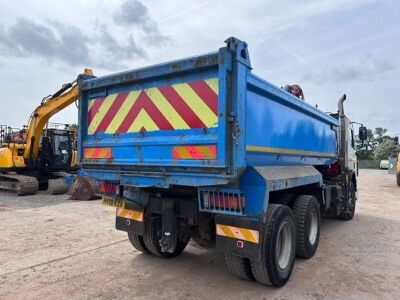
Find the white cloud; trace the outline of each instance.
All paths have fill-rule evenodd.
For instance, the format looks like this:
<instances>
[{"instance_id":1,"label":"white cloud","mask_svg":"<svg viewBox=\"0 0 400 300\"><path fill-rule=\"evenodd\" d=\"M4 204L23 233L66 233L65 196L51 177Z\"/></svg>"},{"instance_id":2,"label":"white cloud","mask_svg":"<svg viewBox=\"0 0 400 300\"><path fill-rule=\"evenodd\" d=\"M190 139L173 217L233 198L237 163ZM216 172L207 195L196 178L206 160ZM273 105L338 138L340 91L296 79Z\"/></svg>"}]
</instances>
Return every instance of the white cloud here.
<instances>
[{"instance_id":1,"label":"white cloud","mask_svg":"<svg viewBox=\"0 0 400 300\"><path fill-rule=\"evenodd\" d=\"M335 110L337 97L345 91L351 96L347 104L347 112L361 121L370 121L371 117L369 105L373 105L375 98L384 95L381 100L391 107L395 106L392 94L385 87L397 85L399 59L397 53L400 28L394 26L399 5L392 1L357 0L294 1L285 0L279 1L185 1L181 0L159 1L120 1L68 0L58 1L42 0L38 2L13 1L2 7L3 13L0 22L0 34L8 31L21 19L50 28L55 35L56 47L52 44L53 58L45 61L39 54L29 55L33 50L25 47L24 57L0 57L0 70L2 77L0 84L0 97L7 108L17 101L22 106L12 117L9 112L0 111L0 122L21 126L42 97L58 89L62 83L73 80L83 67L94 67L95 74L102 75L128 68L134 68L215 50L223 45L223 41L230 36L236 36L247 41L255 73L278 85L300 82L309 102L318 104L324 110ZM399 120L382 105L381 109L375 109L373 126L386 126L394 130L400 127ZM76 121L76 109L71 107L57 115L58 120ZM314 81L304 80L307 73L317 78L329 78L323 86ZM63 31L59 26L74 29L71 40L64 38ZM374 58L370 65L362 63L362 59L369 56ZM342 80L346 76L352 79L353 73L363 80ZM126 5L136 7L135 11L120 10ZM74 46L70 49L61 49L69 43ZM375 85L367 84L368 80L375 80ZM88 56L80 50L86 47Z\"/></svg>"}]
</instances>

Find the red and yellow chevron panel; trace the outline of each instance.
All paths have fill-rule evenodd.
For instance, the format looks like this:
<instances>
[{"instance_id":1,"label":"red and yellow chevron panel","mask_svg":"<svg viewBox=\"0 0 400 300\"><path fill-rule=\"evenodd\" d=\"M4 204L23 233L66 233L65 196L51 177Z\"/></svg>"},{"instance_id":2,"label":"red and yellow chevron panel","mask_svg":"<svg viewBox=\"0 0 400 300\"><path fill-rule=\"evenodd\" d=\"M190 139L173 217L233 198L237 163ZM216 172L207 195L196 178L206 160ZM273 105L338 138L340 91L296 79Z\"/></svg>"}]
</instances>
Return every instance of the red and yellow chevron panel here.
<instances>
[{"instance_id":1,"label":"red and yellow chevron panel","mask_svg":"<svg viewBox=\"0 0 400 300\"><path fill-rule=\"evenodd\" d=\"M205 160L209 160L216 159L217 155L217 152L216 145L191 145L189 146L174 146L173 149L173 159L186 159Z\"/></svg>"},{"instance_id":2,"label":"red and yellow chevron panel","mask_svg":"<svg viewBox=\"0 0 400 300\"><path fill-rule=\"evenodd\" d=\"M238 239L254 243L259 243L259 233L258 231L244 228L231 226L220 224L216 224L216 229L217 235L223 236L226 237Z\"/></svg>"},{"instance_id":3,"label":"red and yellow chevron panel","mask_svg":"<svg viewBox=\"0 0 400 300\"><path fill-rule=\"evenodd\" d=\"M203 128L210 128L217 127L218 123L218 78L210 78L208 79L132 91L125 93L111 94L105 97L93 99L89 101L88 118L88 134L94 134L102 132L109 134L119 133L149 131Z\"/></svg>"},{"instance_id":4,"label":"red and yellow chevron panel","mask_svg":"<svg viewBox=\"0 0 400 300\"><path fill-rule=\"evenodd\" d=\"M95 148L84 148L83 154L84 158L91 159L107 159L112 157L112 151L110 147L97 147Z\"/></svg>"},{"instance_id":5,"label":"red and yellow chevron panel","mask_svg":"<svg viewBox=\"0 0 400 300\"><path fill-rule=\"evenodd\" d=\"M122 208L117 208L117 217L121 217L132 220L136 221L143 222L143 212L139 211Z\"/></svg>"}]
</instances>

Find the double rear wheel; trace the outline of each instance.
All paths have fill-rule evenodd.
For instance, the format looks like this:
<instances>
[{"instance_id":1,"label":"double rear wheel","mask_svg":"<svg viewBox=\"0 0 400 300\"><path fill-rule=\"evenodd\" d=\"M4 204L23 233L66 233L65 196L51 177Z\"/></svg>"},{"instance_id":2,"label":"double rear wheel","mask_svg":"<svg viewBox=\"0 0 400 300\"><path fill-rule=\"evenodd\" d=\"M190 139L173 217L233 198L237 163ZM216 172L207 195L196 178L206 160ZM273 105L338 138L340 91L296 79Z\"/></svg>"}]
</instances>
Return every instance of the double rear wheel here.
<instances>
[{"instance_id":1,"label":"double rear wheel","mask_svg":"<svg viewBox=\"0 0 400 300\"><path fill-rule=\"evenodd\" d=\"M167 258L172 258L177 256L181 254L187 245L189 241L184 241L179 236L177 241L176 246L173 252L165 252L161 251L161 247L160 242L162 230L161 216L155 216L145 215L144 226L144 232L143 236L136 234L132 232L128 232L128 236L129 240L134 248L141 252L146 253L152 254L160 257Z\"/></svg>"},{"instance_id":2,"label":"double rear wheel","mask_svg":"<svg viewBox=\"0 0 400 300\"><path fill-rule=\"evenodd\" d=\"M242 279L249 280L254 279L263 284L278 287L283 286L289 279L292 272L296 255L303 258L311 258L315 253L318 246L320 231L320 209L318 201L314 196L302 195L294 199L292 209L285 205L279 204L270 204L268 208L263 236L260 236L260 241L261 255L259 259L254 258L250 259L235 255L229 252L225 252L225 261L228 271Z\"/></svg>"}]
</instances>

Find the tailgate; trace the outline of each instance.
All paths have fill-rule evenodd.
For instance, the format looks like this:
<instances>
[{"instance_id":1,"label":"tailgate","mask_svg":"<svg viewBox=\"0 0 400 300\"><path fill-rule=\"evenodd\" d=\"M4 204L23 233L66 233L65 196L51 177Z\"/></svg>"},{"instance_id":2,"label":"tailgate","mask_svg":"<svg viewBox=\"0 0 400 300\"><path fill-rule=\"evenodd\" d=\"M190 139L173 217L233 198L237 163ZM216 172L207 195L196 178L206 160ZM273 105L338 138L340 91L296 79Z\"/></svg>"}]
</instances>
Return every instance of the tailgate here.
<instances>
[{"instance_id":1,"label":"tailgate","mask_svg":"<svg viewBox=\"0 0 400 300\"><path fill-rule=\"evenodd\" d=\"M195 173L202 176L211 175L218 177L229 177L235 175L232 169L234 165L233 158L232 127L234 123L231 112L231 103L229 63L226 52L222 47L219 52L150 67L87 80L81 84L80 105L80 162L86 170L104 169L113 172L128 174L138 177L165 176L174 174L187 175ZM191 178L177 179L176 184L186 183Z\"/></svg>"}]
</instances>

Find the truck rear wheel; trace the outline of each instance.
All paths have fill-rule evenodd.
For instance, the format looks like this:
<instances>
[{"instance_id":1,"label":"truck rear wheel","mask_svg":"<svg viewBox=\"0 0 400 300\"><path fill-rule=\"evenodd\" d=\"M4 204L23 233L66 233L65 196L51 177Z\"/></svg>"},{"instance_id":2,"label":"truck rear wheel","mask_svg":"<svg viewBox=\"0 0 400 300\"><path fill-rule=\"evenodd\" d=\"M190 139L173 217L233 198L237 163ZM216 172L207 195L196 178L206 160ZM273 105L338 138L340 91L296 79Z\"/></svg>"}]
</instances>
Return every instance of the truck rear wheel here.
<instances>
[{"instance_id":1,"label":"truck rear wheel","mask_svg":"<svg viewBox=\"0 0 400 300\"><path fill-rule=\"evenodd\" d=\"M356 194L355 187L353 181L350 181L349 190L349 195L348 202L341 213L339 214L338 219L345 220L347 221L353 219L355 211L356 203Z\"/></svg>"},{"instance_id":2,"label":"truck rear wheel","mask_svg":"<svg viewBox=\"0 0 400 300\"><path fill-rule=\"evenodd\" d=\"M319 240L320 230L320 209L319 204L317 200L314 196L306 195L301 195L294 201L293 211L296 221L297 234L296 251L296 255L303 258L311 258L315 253L317 249Z\"/></svg>"},{"instance_id":3,"label":"truck rear wheel","mask_svg":"<svg viewBox=\"0 0 400 300\"><path fill-rule=\"evenodd\" d=\"M225 264L229 272L234 275L242 279L247 280L254 280L254 278L252 274L250 260L239 256L237 256L229 252L225 252Z\"/></svg>"},{"instance_id":4,"label":"truck rear wheel","mask_svg":"<svg viewBox=\"0 0 400 300\"><path fill-rule=\"evenodd\" d=\"M141 252L145 253L149 253L149 252L144 243L144 241L143 236L138 235L130 231L128 233L128 237L130 242L135 249Z\"/></svg>"},{"instance_id":5,"label":"truck rear wheel","mask_svg":"<svg viewBox=\"0 0 400 300\"><path fill-rule=\"evenodd\" d=\"M396 176L397 182L397 184L400 188L400 173L397 173Z\"/></svg>"},{"instance_id":6,"label":"truck rear wheel","mask_svg":"<svg viewBox=\"0 0 400 300\"><path fill-rule=\"evenodd\" d=\"M150 216L146 215L145 217L144 230L144 234L143 239L145 247L150 253L160 257L169 258L175 257L181 254L187 245L189 243L182 240L178 237L177 243L175 249L172 253L168 252L162 252L160 242L162 229L162 225L161 216Z\"/></svg>"},{"instance_id":7,"label":"truck rear wheel","mask_svg":"<svg viewBox=\"0 0 400 300\"><path fill-rule=\"evenodd\" d=\"M260 239L261 247L261 260L252 259L251 262L252 273L255 279L259 282L267 285L279 287L284 285L288 280L292 272L294 264L296 243L296 234L295 219L290 208L286 206L275 204L271 204L268 206L267 217L267 223L264 232L264 236Z\"/></svg>"}]
</instances>

